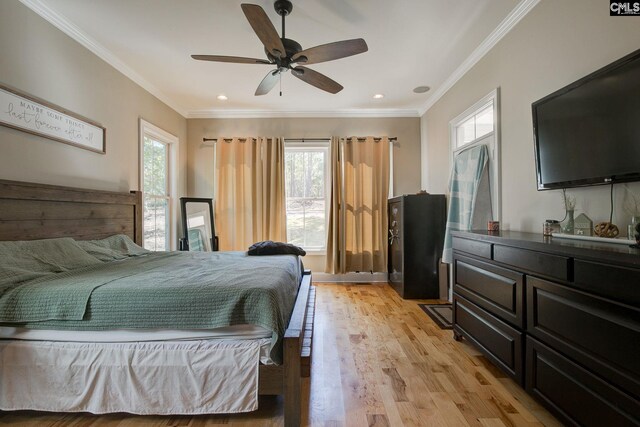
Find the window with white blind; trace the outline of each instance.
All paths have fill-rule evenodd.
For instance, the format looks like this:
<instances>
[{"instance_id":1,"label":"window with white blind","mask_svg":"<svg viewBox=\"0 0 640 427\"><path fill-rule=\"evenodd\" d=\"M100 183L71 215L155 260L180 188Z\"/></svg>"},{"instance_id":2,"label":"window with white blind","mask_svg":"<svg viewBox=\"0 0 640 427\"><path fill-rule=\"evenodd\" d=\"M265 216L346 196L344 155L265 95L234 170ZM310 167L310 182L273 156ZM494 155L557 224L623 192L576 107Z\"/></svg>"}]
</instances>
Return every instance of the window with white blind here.
<instances>
[{"instance_id":1,"label":"window with white blind","mask_svg":"<svg viewBox=\"0 0 640 427\"><path fill-rule=\"evenodd\" d=\"M147 249L155 251L164 251L175 249L174 227L175 209L175 175L173 171L176 160L176 154L175 145L178 141L176 137L141 119L140 128L141 186L143 193L143 246Z\"/></svg>"},{"instance_id":2,"label":"window with white blind","mask_svg":"<svg viewBox=\"0 0 640 427\"><path fill-rule=\"evenodd\" d=\"M288 140L285 143L285 180L286 202L287 234L288 242L302 247L309 252L322 252L326 250L327 228L330 188L329 168L330 164L328 142L299 142Z\"/></svg>"}]
</instances>

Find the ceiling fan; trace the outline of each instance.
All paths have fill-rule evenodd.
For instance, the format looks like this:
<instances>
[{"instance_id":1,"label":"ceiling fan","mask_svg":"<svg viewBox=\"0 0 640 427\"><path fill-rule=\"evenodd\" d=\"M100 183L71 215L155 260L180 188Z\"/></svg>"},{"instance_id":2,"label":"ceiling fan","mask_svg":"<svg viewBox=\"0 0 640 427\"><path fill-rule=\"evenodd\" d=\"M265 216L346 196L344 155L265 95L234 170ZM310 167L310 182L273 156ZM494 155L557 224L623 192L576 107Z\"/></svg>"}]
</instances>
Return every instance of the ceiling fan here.
<instances>
[{"instance_id":1,"label":"ceiling fan","mask_svg":"<svg viewBox=\"0 0 640 427\"><path fill-rule=\"evenodd\" d=\"M285 37L285 17L291 13L293 6L290 0L275 0L274 5L275 10L282 18L282 37L279 37L275 28L262 7L254 4L241 4L241 8L250 24L263 45L268 60L231 56L209 55L191 55L193 59L208 61L249 64L256 64L275 65L276 69L269 72L259 85L255 93L256 96L267 94L277 83L282 73L291 70L292 74L301 80L322 90L335 94L342 90L343 86L326 76L300 64L309 65L339 59L368 51L367 43L362 38L340 41L321 45L303 50L301 45L295 41Z\"/></svg>"}]
</instances>

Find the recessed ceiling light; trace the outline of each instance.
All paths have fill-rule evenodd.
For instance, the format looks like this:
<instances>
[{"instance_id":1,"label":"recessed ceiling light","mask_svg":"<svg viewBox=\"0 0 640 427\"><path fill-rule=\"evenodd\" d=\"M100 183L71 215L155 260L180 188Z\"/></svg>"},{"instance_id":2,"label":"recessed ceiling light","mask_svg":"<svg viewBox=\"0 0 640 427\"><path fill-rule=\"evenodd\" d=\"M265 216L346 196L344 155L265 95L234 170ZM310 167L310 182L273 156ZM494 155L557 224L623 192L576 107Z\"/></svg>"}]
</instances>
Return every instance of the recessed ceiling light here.
<instances>
[{"instance_id":1,"label":"recessed ceiling light","mask_svg":"<svg viewBox=\"0 0 640 427\"><path fill-rule=\"evenodd\" d=\"M219 100L224 101L228 99L228 97L222 94L220 95L218 95L217 98Z\"/></svg>"},{"instance_id":2,"label":"recessed ceiling light","mask_svg":"<svg viewBox=\"0 0 640 427\"><path fill-rule=\"evenodd\" d=\"M384 98L384 95L382 94L376 94L372 97L375 99L380 99Z\"/></svg>"},{"instance_id":3,"label":"recessed ceiling light","mask_svg":"<svg viewBox=\"0 0 640 427\"><path fill-rule=\"evenodd\" d=\"M415 93L424 93L430 90L430 87L428 86L419 86L413 89L414 94Z\"/></svg>"}]
</instances>

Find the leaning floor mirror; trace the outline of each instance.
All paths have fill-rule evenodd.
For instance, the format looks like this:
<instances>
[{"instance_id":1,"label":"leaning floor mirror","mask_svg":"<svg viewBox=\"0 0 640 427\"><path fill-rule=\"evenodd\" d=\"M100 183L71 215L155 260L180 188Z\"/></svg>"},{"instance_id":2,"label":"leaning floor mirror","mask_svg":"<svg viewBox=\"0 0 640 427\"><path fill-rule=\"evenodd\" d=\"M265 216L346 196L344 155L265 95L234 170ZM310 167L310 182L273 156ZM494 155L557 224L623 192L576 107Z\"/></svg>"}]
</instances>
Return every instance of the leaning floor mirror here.
<instances>
[{"instance_id":1,"label":"leaning floor mirror","mask_svg":"<svg viewBox=\"0 0 640 427\"><path fill-rule=\"evenodd\" d=\"M183 231L183 237L180 241L180 249L192 251L218 251L217 238L215 234L215 230L213 214L212 199L198 198L180 197Z\"/></svg>"}]
</instances>

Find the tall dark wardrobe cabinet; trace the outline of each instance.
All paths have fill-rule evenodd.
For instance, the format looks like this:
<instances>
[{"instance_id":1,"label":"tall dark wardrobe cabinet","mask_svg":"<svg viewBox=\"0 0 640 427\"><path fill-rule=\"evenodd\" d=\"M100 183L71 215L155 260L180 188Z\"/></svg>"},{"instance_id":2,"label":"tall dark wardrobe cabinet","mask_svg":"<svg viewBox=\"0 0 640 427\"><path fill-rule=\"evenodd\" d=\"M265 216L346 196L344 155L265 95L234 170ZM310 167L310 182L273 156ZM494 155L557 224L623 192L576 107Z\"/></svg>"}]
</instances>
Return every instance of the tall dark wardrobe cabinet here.
<instances>
[{"instance_id":1,"label":"tall dark wardrobe cabinet","mask_svg":"<svg viewBox=\"0 0 640 427\"><path fill-rule=\"evenodd\" d=\"M416 194L400 196L390 199L388 204L389 232L388 260L389 282L402 298L409 299L421 298L428 299L439 299L439 261L442 255L446 220L446 200L444 195Z\"/></svg>"}]
</instances>

